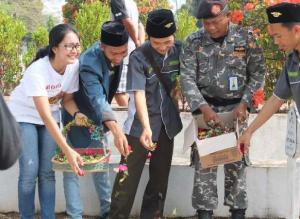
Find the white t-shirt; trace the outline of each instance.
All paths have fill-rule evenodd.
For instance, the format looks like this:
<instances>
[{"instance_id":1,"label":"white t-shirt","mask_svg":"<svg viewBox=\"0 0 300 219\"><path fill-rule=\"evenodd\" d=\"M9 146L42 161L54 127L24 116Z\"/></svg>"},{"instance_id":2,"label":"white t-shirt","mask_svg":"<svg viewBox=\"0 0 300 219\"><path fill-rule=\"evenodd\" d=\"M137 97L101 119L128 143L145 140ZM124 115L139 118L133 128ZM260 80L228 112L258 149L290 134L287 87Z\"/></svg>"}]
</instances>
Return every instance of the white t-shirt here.
<instances>
[{"instance_id":1,"label":"white t-shirt","mask_svg":"<svg viewBox=\"0 0 300 219\"><path fill-rule=\"evenodd\" d=\"M75 93L79 88L79 64L77 60L74 64L67 65L64 75L60 74L53 69L48 56L45 57L40 59L30 65L26 70L20 83L12 93L8 105L10 110L15 117L17 122L24 122L43 125L44 124L34 104L33 97L38 96L43 96L48 97L53 117L58 123L60 120L60 101L63 97L63 93Z\"/></svg>"},{"instance_id":2,"label":"white t-shirt","mask_svg":"<svg viewBox=\"0 0 300 219\"><path fill-rule=\"evenodd\" d=\"M111 1L111 8L112 6L111 15L111 20L119 20L123 19L127 17L131 18L135 26L136 30L138 30L139 19L139 15L138 10L136 3L132 0L122 0L122 2L118 2L118 4L115 4L113 3L121 0L114 0L116 1ZM129 56L132 51L136 48L135 45L134 41L129 37L128 44L128 55L124 58L123 63L127 65L128 65L129 60ZM125 8L122 8L121 4L124 4Z\"/></svg>"}]
</instances>

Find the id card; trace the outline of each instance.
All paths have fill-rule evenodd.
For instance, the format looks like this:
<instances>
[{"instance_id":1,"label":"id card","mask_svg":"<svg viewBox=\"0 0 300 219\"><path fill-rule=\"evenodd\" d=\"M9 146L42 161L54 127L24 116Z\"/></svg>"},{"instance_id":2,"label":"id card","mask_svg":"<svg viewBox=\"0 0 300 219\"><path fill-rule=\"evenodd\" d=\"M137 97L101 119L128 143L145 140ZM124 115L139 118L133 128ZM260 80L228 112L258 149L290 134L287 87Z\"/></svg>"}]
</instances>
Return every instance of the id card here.
<instances>
[{"instance_id":1,"label":"id card","mask_svg":"<svg viewBox=\"0 0 300 219\"><path fill-rule=\"evenodd\" d=\"M238 89L238 78L236 77L230 77L229 80L229 90L232 91L237 91Z\"/></svg>"}]
</instances>

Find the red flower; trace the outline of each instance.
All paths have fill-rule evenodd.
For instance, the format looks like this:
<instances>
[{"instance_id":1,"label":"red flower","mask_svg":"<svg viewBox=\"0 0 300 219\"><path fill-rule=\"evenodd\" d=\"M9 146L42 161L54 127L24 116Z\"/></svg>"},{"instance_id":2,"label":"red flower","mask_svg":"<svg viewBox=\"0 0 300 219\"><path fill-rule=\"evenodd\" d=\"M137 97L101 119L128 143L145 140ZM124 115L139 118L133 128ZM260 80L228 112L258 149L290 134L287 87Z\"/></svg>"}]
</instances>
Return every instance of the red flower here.
<instances>
[{"instance_id":1,"label":"red flower","mask_svg":"<svg viewBox=\"0 0 300 219\"><path fill-rule=\"evenodd\" d=\"M264 102L265 96L265 94L262 88L260 89L259 89L253 94L252 99L253 105L256 109L257 108L263 107L262 106Z\"/></svg>"},{"instance_id":2,"label":"red flower","mask_svg":"<svg viewBox=\"0 0 300 219\"><path fill-rule=\"evenodd\" d=\"M148 13L149 9L149 7L144 6L142 7L138 7L138 10L140 14L144 14Z\"/></svg>"},{"instance_id":3,"label":"red flower","mask_svg":"<svg viewBox=\"0 0 300 219\"><path fill-rule=\"evenodd\" d=\"M255 7L253 3L246 3L244 7L245 10L248 11L252 11L254 8Z\"/></svg>"},{"instance_id":4,"label":"red flower","mask_svg":"<svg viewBox=\"0 0 300 219\"><path fill-rule=\"evenodd\" d=\"M85 174L83 170L81 168L78 173L79 176L84 176Z\"/></svg>"},{"instance_id":5,"label":"red flower","mask_svg":"<svg viewBox=\"0 0 300 219\"><path fill-rule=\"evenodd\" d=\"M128 168L126 164L120 164L119 167L119 171L122 172L128 171Z\"/></svg>"},{"instance_id":6,"label":"red flower","mask_svg":"<svg viewBox=\"0 0 300 219\"><path fill-rule=\"evenodd\" d=\"M244 16L243 12L240 10L236 10L232 12L231 17L231 22L237 24L238 24L243 20Z\"/></svg>"},{"instance_id":7,"label":"red flower","mask_svg":"<svg viewBox=\"0 0 300 219\"><path fill-rule=\"evenodd\" d=\"M132 148L129 144L128 147L129 153L133 152L132 151Z\"/></svg>"},{"instance_id":8,"label":"red flower","mask_svg":"<svg viewBox=\"0 0 300 219\"><path fill-rule=\"evenodd\" d=\"M147 160L150 160L152 155L151 151L150 153L149 151L147 155Z\"/></svg>"}]
</instances>

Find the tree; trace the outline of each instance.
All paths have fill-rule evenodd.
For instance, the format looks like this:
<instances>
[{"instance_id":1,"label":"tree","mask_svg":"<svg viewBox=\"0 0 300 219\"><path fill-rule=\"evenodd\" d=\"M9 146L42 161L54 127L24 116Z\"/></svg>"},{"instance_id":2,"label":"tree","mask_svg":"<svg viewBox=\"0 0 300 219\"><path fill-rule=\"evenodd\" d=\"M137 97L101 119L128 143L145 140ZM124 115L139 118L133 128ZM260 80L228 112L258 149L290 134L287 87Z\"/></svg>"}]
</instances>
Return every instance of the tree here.
<instances>
[{"instance_id":1,"label":"tree","mask_svg":"<svg viewBox=\"0 0 300 219\"><path fill-rule=\"evenodd\" d=\"M3 11L9 15L19 19L25 24L27 30L32 31L38 27L39 26L45 24L46 20L46 15L45 17L42 13L43 8L43 4L41 0L29 0L31 1L25 0L1 0L0 5L1 11Z\"/></svg>"},{"instance_id":2,"label":"tree","mask_svg":"<svg viewBox=\"0 0 300 219\"><path fill-rule=\"evenodd\" d=\"M46 27L40 26L31 34L28 37L26 41L27 43L27 48L23 55L22 56L22 60L26 68L30 64L35 57L37 50L44 47L48 45L48 31Z\"/></svg>"},{"instance_id":3,"label":"tree","mask_svg":"<svg viewBox=\"0 0 300 219\"><path fill-rule=\"evenodd\" d=\"M102 24L106 21L109 20L110 13L110 9L108 5L99 1L97 1L92 3L86 4L82 4L82 5L76 17L74 22L76 27L80 33L83 50L87 49L91 44L100 39L100 32Z\"/></svg>"},{"instance_id":4,"label":"tree","mask_svg":"<svg viewBox=\"0 0 300 219\"><path fill-rule=\"evenodd\" d=\"M183 41L188 35L197 30L197 25L196 27L197 20L195 17L189 16L189 12L187 8L182 8L176 12L177 28L176 35L176 39L179 40Z\"/></svg>"},{"instance_id":5,"label":"tree","mask_svg":"<svg viewBox=\"0 0 300 219\"><path fill-rule=\"evenodd\" d=\"M98 2L102 2L104 4L108 5L109 0L66 0L66 4L62 6L62 10L65 24L66 23L69 23L74 24L75 22L76 17L79 10L84 4L90 4Z\"/></svg>"},{"instance_id":6,"label":"tree","mask_svg":"<svg viewBox=\"0 0 300 219\"><path fill-rule=\"evenodd\" d=\"M22 69L21 61L20 57L22 44L22 40L26 33L26 29L24 24L21 21L13 19L12 17L3 12L0 12L0 85L1 91L5 94L9 92L18 82L20 80Z\"/></svg>"}]
</instances>

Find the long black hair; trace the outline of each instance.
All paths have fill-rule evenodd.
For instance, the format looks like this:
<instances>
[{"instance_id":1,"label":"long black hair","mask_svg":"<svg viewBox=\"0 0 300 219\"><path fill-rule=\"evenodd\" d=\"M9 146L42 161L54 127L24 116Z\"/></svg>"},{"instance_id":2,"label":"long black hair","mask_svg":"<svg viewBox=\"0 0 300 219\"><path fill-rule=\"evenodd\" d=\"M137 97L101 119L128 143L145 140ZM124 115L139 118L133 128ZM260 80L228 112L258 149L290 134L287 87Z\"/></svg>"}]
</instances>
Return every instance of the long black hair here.
<instances>
[{"instance_id":1,"label":"long black hair","mask_svg":"<svg viewBox=\"0 0 300 219\"><path fill-rule=\"evenodd\" d=\"M56 56L55 55L52 49L60 44L66 35L67 33L71 32L75 33L78 37L79 39L79 34L77 30L72 26L69 24L58 24L51 29L49 33L49 45L43 48L41 48L38 50L34 59L32 62L36 62L35 61L48 55L50 59L52 59Z\"/></svg>"}]
</instances>

